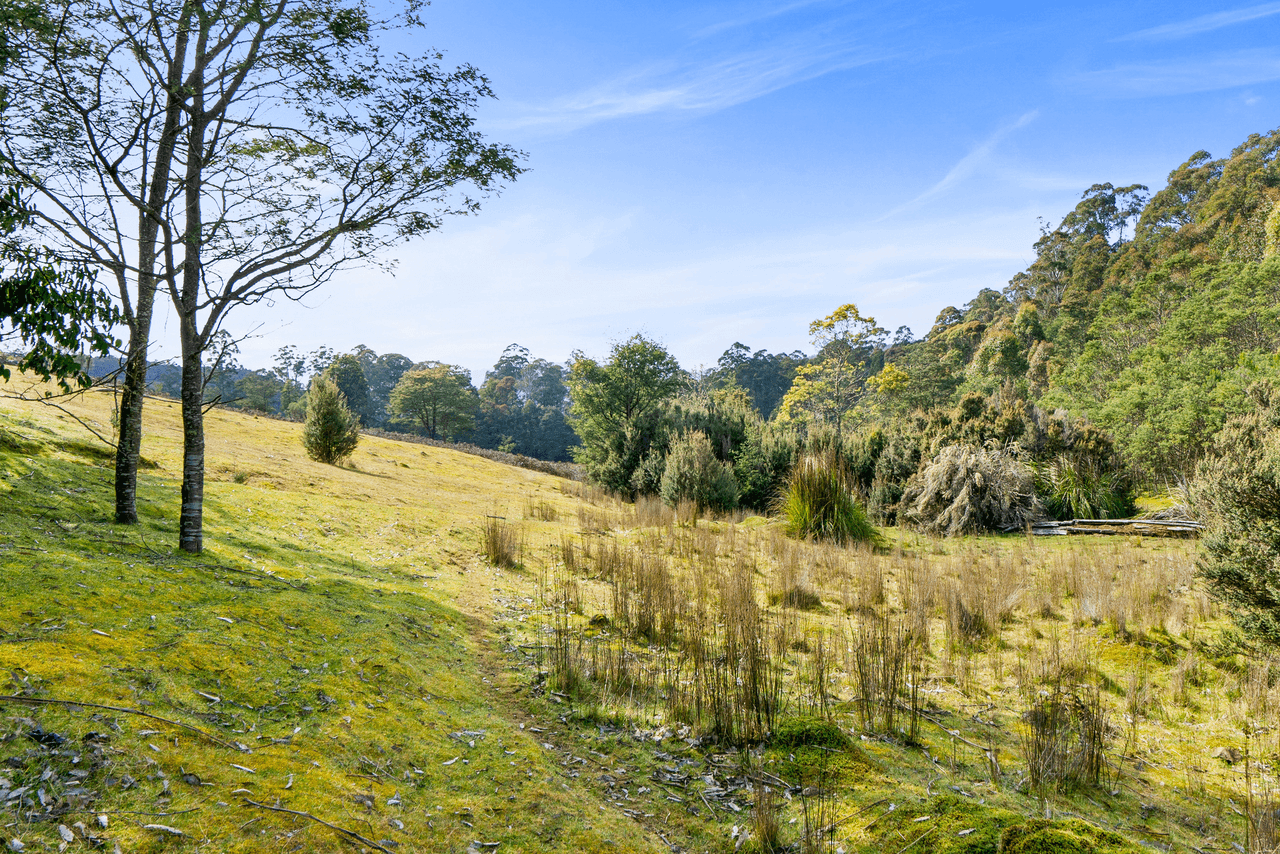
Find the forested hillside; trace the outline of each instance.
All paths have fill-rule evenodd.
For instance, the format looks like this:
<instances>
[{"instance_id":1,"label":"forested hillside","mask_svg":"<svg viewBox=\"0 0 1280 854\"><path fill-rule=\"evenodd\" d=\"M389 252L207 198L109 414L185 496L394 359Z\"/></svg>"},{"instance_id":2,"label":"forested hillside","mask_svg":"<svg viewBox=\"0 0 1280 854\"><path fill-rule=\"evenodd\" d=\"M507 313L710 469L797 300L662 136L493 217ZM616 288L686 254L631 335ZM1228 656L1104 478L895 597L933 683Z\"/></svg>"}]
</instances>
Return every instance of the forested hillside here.
<instances>
[{"instance_id":1,"label":"forested hillside","mask_svg":"<svg viewBox=\"0 0 1280 854\"><path fill-rule=\"evenodd\" d=\"M625 493L659 492L672 439L691 430L707 433L719 461L734 466L740 504L763 509L776 497L784 477L799 456L832 444L839 448L872 515L891 521L906 507L904 495L918 504L946 467L928 472L946 448L1003 449L1028 467L1035 484L1026 513L1059 517L1128 514L1138 490L1162 490L1185 483L1225 422L1248 408L1249 386L1280 378L1280 259L1280 170L1275 161L1280 131L1252 136L1222 160L1200 150L1170 173L1167 186L1153 193L1143 185L1094 184L1056 227L1044 223L1033 263L1001 288L986 288L958 307L944 307L930 331L917 341L905 327L892 334L850 304L811 324L814 354L773 355L735 343L714 370L617 428L609 446L585 435L581 458L594 478ZM579 425L593 422L578 394L591 384L590 370L570 379ZM636 339L617 346L608 365L621 366L640 342Z\"/></svg>"},{"instance_id":2,"label":"forested hillside","mask_svg":"<svg viewBox=\"0 0 1280 854\"><path fill-rule=\"evenodd\" d=\"M902 360L912 378L905 402L914 406L970 390L1079 414L1113 434L1125 461L1142 480L1158 482L1187 476L1215 432L1246 404L1246 388L1255 381L1277 377L1280 336L1280 266L1274 258L1280 242L1280 170L1275 161L1280 131L1252 136L1222 160L1200 150L1170 173L1167 186L1148 197L1146 187L1098 184L1086 191L1079 205L1036 243L1036 260L999 293L985 290L961 308L944 308L932 330ZM935 361L948 370L935 374Z\"/></svg>"}]
</instances>

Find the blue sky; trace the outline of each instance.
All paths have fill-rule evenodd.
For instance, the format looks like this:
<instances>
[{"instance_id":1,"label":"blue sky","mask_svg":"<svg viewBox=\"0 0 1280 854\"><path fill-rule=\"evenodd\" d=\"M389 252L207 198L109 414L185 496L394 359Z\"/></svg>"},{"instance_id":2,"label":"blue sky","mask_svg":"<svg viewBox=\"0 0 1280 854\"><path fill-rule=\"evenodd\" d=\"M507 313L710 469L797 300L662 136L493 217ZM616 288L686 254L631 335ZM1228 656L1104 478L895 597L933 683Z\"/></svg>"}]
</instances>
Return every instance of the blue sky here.
<instances>
[{"instance_id":1,"label":"blue sky","mask_svg":"<svg viewBox=\"0 0 1280 854\"><path fill-rule=\"evenodd\" d=\"M451 220L442 231L400 249L394 277L372 270L344 273L300 308L285 304L233 314L228 325L237 334L261 326L242 346L244 364L265 367L279 345L356 347L464 365L479 382L506 345L518 341L539 356L562 362L576 349L604 357L611 342L639 331L663 342L687 368L710 366L735 341L776 352L807 348L808 323L851 301L891 330L905 324L921 336L944 306L966 302L982 287L1000 288L1030 261L1040 216L1056 223L1095 181L1162 187L1167 173L1200 148L1222 157L1249 134L1280 126L1280 2L1212 7L1188 2L1033 4L777 0L773 2L673 2L436 0L423 12L427 28L399 49L441 48L451 62L469 62L487 74L500 100L484 106L480 122L490 137L527 151L529 171L474 217Z\"/></svg>"}]
</instances>

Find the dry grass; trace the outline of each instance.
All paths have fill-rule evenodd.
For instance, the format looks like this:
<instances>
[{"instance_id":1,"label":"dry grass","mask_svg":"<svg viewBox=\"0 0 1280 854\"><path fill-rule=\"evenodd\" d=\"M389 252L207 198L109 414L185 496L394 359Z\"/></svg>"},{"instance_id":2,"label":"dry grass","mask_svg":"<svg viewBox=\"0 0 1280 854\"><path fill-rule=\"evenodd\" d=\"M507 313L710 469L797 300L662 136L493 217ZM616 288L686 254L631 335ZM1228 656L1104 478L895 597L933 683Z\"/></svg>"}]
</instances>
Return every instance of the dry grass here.
<instances>
[{"instance_id":1,"label":"dry grass","mask_svg":"<svg viewBox=\"0 0 1280 854\"><path fill-rule=\"evenodd\" d=\"M1273 671L1256 661L1242 669L1205 667L1200 640L1223 630L1222 616L1195 586L1191 544L1143 540L1037 540L1024 537L939 542L906 535L889 549L851 549L789 540L776 525L753 520L682 526L672 517L636 524L644 510L598 498L605 536L583 536L577 571L607 595L617 633L585 642L595 675L591 703L612 720L661 720L725 742L752 743L774 719L800 713L831 717L856 730L890 737L890 743L930 745L929 720L941 709L985 709L972 718L976 727L945 748L953 774L974 773L1008 797L1032 799L1027 812L1042 814L1046 805L1065 798L1087 806L1118 776L1133 779L1125 764L1138 761L1147 804L1163 796L1150 777L1150 760L1158 755L1184 779L1193 766L1205 792L1244 791L1235 775L1204 760L1204 728L1218 726L1219 739L1239 742L1239 734L1211 723L1230 713L1275 721ZM1197 807L1200 825L1243 839L1243 822ZM634 603L652 601L652 621L642 626ZM1170 816L1183 809L1165 801Z\"/></svg>"},{"instance_id":2,"label":"dry grass","mask_svg":"<svg viewBox=\"0 0 1280 854\"><path fill-rule=\"evenodd\" d=\"M490 565L501 568L514 568L520 564L523 547L523 540L517 527L509 523L505 517L490 514L486 516L481 528L481 536L482 550L487 561Z\"/></svg>"}]
</instances>

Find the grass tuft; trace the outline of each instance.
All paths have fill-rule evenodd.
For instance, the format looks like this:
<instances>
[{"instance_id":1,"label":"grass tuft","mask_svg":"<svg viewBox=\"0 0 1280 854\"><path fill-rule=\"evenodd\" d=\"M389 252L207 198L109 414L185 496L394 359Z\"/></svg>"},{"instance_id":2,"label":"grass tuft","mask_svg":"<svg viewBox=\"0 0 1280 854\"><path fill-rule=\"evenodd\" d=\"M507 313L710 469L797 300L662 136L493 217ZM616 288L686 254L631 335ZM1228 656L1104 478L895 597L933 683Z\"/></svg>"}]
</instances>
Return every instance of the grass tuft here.
<instances>
[{"instance_id":1,"label":"grass tuft","mask_svg":"<svg viewBox=\"0 0 1280 854\"><path fill-rule=\"evenodd\" d=\"M841 544L867 542L875 538L875 531L852 492L850 480L839 455L830 450L804 457L795 465L778 507L779 514L784 518L788 536L804 539L826 540Z\"/></svg>"},{"instance_id":2,"label":"grass tuft","mask_svg":"<svg viewBox=\"0 0 1280 854\"><path fill-rule=\"evenodd\" d=\"M520 564L521 543L516 527L510 524L502 517L490 515L486 517L481 529L482 549L485 558L490 565L502 568L514 568Z\"/></svg>"}]
</instances>

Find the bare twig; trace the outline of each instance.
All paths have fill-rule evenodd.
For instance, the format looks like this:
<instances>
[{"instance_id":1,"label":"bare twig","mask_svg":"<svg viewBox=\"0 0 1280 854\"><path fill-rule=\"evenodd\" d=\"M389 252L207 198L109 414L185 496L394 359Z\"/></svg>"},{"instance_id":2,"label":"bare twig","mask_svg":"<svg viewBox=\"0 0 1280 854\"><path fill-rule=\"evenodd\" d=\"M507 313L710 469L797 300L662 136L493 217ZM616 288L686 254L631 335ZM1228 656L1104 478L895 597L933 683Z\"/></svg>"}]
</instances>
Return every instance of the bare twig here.
<instances>
[{"instance_id":1,"label":"bare twig","mask_svg":"<svg viewBox=\"0 0 1280 854\"><path fill-rule=\"evenodd\" d=\"M897 852L901 854L918 843L931 833L937 829L937 825L935 823Z\"/></svg>"},{"instance_id":2,"label":"bare twig","mask_svg":"<svg viewBox=\"0 0 1280 854\"><path fill-rule=\"evenodd\" d=\"M99 709L140 716L182 728L193 732L220 746L243 753L241 748L224 741L203 730L192 725L162 717L143 711L135 709L71 700L27 697L11 695L0 695L0 702L11 702L32 705L54 705L66 707L79 707Z\"/></svg>"},{"instance_id":3,"label":"bare twig","mask_svg":"<svg viewBox=\"0 0 1280 854\"><path fill-rule=\"evenodd\" d=\"M84 810L76 811L84 814L97 815L102 814L109 815L141 815L155 817L166 817L176 815L180 815L200 811L203 807L195 807L187 809L163 812L151 812L141 811L119 810L109 811L100 809Z\"/></svg>"},{"instance_id":4,"label":"bare twig","mask_svg":"<svg viewBox=\"0 0 1280 854\"><path fill-rule=\"evenodd\" d=\"M826 835L836 830L839 826L847 821L860 815L869 810L886 802L889 798L881 798L862 807L832 822L821 831L822 835Z\"/></svg>"},{"instance_id":5,"label":"bare twig","mask_svg":"<svg viewBox=\"0 0 1280 854\"><path fill-rule=\"evenodd\" d=\"M110 438L105 436L92 427L83 419L56 402L54 397L47 397L35 396L29 397L24 393L7 393L0 396L21 401L39 403L56 409L73 419L94 436L109 447L114 448L116 443ZM77 397L85 393L89 389L76 389L71 392L57 395L57 397Z\"/></svg>"},{"instance_id":6,"label":"bare twig","mask_svg":"<svg viewBox=\"0 0 1280 854\"><path fill-rule=\"evenodd\" d=\"M307 812L293 810L282 807L263 804L245 798L241 800L247 805L262 809L289 814L309 819L332 829L361 844L374 848L387 854L394 854L389 849L353 831L338 826Z\"/></svg>"},{"instance_id":7,"label":"bare twig","mask_svg":"<svg viewBox=\"0 0 1280 854\"><path fill-rule=\"evenodd\" d=\"M36 399L42 404L56 409L63 413L77 422L95 437L110 448L115 448L115 444L109 437L105 436L92 427L84 420L66 408L56 403L49 399Z\"/></svg>"}]
</instances>

